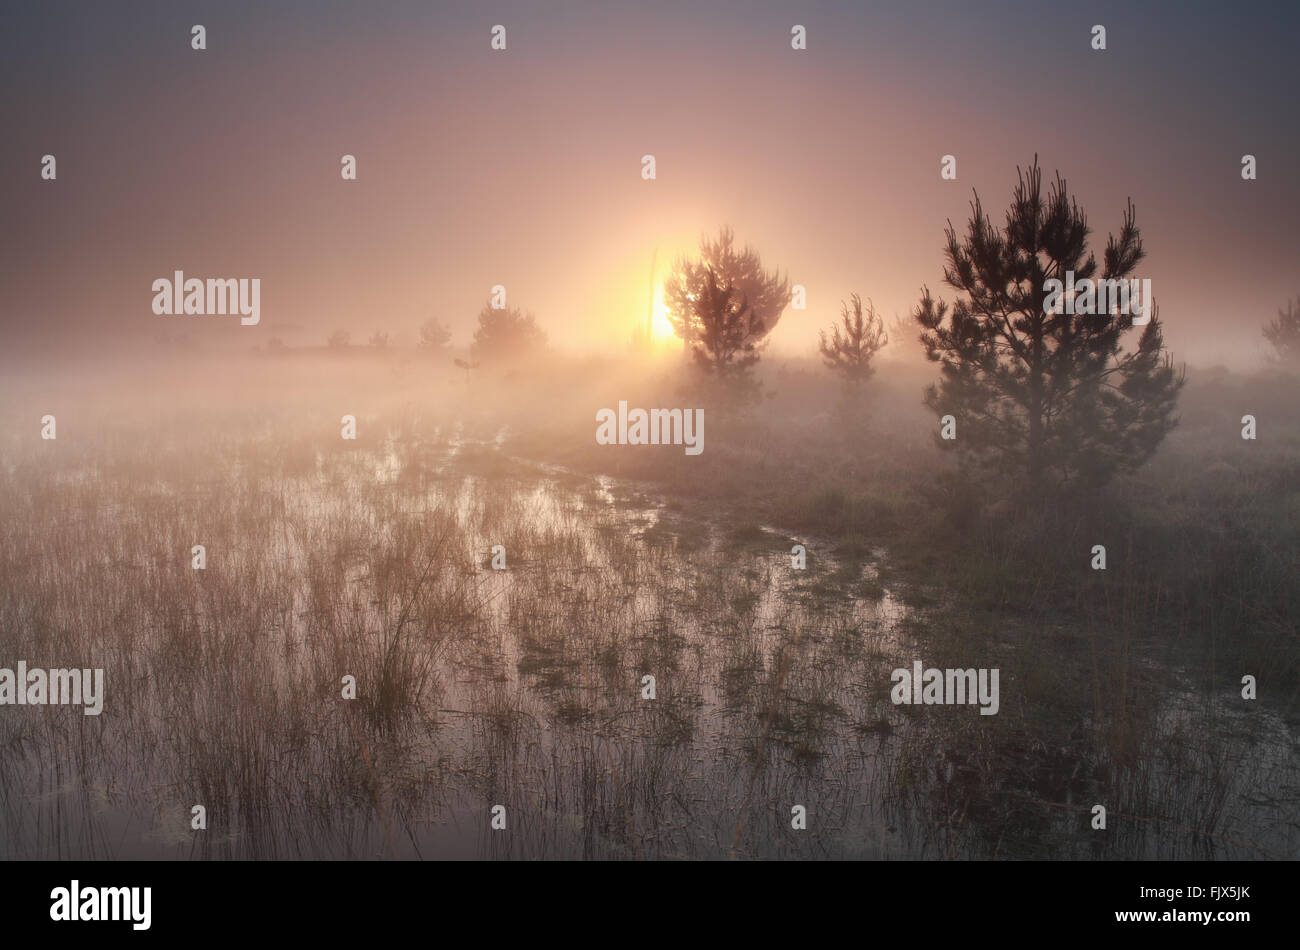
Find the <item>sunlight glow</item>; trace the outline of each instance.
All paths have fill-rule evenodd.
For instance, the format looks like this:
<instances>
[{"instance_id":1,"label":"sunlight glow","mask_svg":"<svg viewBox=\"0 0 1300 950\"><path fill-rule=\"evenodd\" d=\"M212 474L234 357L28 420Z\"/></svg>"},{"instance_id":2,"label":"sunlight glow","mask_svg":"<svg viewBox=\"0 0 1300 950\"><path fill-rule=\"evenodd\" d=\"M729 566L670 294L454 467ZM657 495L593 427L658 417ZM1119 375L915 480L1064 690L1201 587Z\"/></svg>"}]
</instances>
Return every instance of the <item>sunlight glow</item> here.
<instances>
[{"instance_id":1,"label":"sunlight glow","mask_svg":"<svg viewBox=\"0 0 1300 950\"><path fill-rule=\"evenodd\" d=\"M656 283L653 298L653 311L651 325L651 332L654 339L660 343L674 339L674 332L668 316L669 311L664 301L664 289L662 283Z\"/></svg>"}]
</instances>

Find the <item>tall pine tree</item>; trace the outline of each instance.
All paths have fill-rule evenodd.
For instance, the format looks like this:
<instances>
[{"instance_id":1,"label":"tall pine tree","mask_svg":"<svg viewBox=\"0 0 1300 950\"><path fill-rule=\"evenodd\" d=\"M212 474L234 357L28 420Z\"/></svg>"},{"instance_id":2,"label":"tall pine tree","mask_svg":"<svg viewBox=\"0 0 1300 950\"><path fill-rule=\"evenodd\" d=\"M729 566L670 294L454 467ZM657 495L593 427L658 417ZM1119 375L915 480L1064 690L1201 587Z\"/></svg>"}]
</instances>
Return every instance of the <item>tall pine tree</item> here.
<instances>
[{"instance_id":1,"label":"tall pine tree","mask_svg":"<svg viewBox=\"0 0 1300 950\"><path fill-rule=\"evenodd\" d=\"M1176 424L1174 412L1183 378L1164 349L1160 322L1149 300L1144 302L1151 319L1138 333L1134 349L1124 349L1124 339L1134 335L1133 314L1103 313L1091 317L1045 310L1048 279L1064 281L1071 270L1075 280L1128 279L1145 256L1131 201L1118 236L1110 235L1101 270L1087 246L1090 232L1084 215L1059 175L1044 199L1037 159L1020 177L1003 228L997 229L986 215L976 194L966 236L960 240L949 221L944 281L959 293L952 306L935 299L926 287L914 313L928 358L941 365L941 380L927 389L924 402L937 414L956 417L957 439L938 441L978 468L1021 477L1036 494L1052 487L1099 487L1119 471L1135 469L1148 459Z\"/></svg>"}]
</instances>

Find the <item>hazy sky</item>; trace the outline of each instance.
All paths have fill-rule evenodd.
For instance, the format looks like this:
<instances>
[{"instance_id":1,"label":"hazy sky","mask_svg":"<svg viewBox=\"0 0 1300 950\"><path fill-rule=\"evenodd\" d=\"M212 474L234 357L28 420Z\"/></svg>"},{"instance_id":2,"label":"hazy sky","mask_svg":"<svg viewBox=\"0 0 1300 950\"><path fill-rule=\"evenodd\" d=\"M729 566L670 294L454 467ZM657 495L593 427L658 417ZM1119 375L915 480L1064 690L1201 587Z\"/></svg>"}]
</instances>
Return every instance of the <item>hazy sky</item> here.
<instances>
[{"instance_id":1,"label":"hazy sky","mask_svg":"<svg viewBox=\"0 0 1300 950\"><path fill-rule=\"evenodd\" d=\"M963 228L974 188L1001 222L1017 173L1037 152L1048 176L1059 168L1090 218L1099 254L1131 195L1149 255L1145 264L1176 359L1251 365L1261 353L1259 327L1300 290L1300 132L1295 121L1300 4L1014 3L686 3L167 2L126 4L41 2L9 6L1 32L0 311L6 345L49 339L148 346L159 330L184 331L245 349L278 334L291 344L318 344L337 327L361 341L377 328L408 336L429 315L448 322L463 345L493 284L506 284L510 302L534 311L555 342L570 348L623 346L645 313L651 255L657 249L661 277L673 257L725 223L808 291L808 311L786 311L772 346L805 353L851 291L870 297L887 316L910 310L924 282L941 292L943 228L950 217ZM261 322L153 315L151 282L178 269L193 277L261 277ZM1242 154L1258 156L1259 181L1240 180ZM340 156L357 155L359 180L340 179ZM940 180L942 154L957 156L958 181ZM41 155L57 156L57 181L40 180ZM490 28L506 25L508 50L490 51ZM207 50L190 50L190 25L207 27ZM1092 24L1107 26L1107 51L1089 48ZM790 49L790 27L807 26L808 50ZM642 181L640 159L655 154L658 180Z\"/></svg>"}]
</instances>

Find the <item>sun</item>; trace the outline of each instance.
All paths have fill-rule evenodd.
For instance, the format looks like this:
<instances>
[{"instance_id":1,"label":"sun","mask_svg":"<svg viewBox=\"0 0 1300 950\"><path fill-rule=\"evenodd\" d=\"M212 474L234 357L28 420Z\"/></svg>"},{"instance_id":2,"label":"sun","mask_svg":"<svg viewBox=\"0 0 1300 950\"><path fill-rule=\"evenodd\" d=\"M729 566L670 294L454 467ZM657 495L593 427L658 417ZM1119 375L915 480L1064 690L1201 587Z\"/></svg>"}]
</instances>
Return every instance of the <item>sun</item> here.
<instances>
[{"instance_id":1,"label":"sun","mask_svg":"<svg viewBox=\"0 0 1300 950\"><path fill-rule=\"evenodd\" d=\"M654 340L658 342L666 342L676 339L672 324L669 318L669 311L664 298L664 288L662 283L656 283L653 296L651 326L651 333Z\"/></svg>"}]
</instances>

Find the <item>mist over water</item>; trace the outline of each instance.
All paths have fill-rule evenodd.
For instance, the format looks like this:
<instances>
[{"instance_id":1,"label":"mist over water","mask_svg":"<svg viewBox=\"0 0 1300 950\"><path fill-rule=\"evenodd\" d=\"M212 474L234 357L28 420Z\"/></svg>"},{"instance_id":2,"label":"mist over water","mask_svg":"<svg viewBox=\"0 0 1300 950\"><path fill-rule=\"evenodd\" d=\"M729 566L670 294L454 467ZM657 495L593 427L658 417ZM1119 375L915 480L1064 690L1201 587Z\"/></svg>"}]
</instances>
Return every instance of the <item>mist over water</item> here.
<instances>
[{"instance_id":1,"label":"mist over water","mask_svg":"<svg viewBox=\"0 0 1300 950\"><path fill-rule=\"evenodd\" d=\"M635 405L678 405L686 367L629 356L600 370L556 356L502 373L457 370L450 354L371 353L155 358L102 373L33 370L6 376L5 526L0 548L5 655L38 663L105 667L108 701L93 726L74 708L0 717L6 807L0 850L6 857L600 857L604 858L1263 857L1296 853L1282 790L1295 784L1294 709L1270 699L1256 715L1241 710L1229 683L1208 683L1175 632L1196 620L1166 594L1152 602L1137 577L1118 603L1040 604L1031 580L965 577L922 542L927 520L907 486L938 463L915 425L931 426L905 370L881 379L863 412L846 414L840 389L811 362L771 361L764 376L774 391L760 419L719 416L698 458L674 446L598 445L594 412L620 393ZM890 671L921 659L930 666L1001 668L1001 710L987 719L973 706L900 706L890 701ZM1152 480L1172 499L1167 469L1202 470L1216 447L1181 432ZM1093 800L1135 820L1099 845L1080 834ZM817 835L789 831L793 804L815 817ZM512 834L491 831L485 810L504 804ZM40 440L37 419L56 413L58 440ZM194 803L207 807L207 832L189 828ZM1212 411L1213 398L1183 419L1193 429ZM355 415L357 439L339 438L342 415ZM356 676L357 699L342 699L342 676ZM206 568L191 568L192 545L205 545ZM806 569L791 569L795 544L808 551ZM493 546L504 547L505 570L492 569ZM655 699L643 699L644 675L655 677Z\"/></svg>"}]
</instances>

